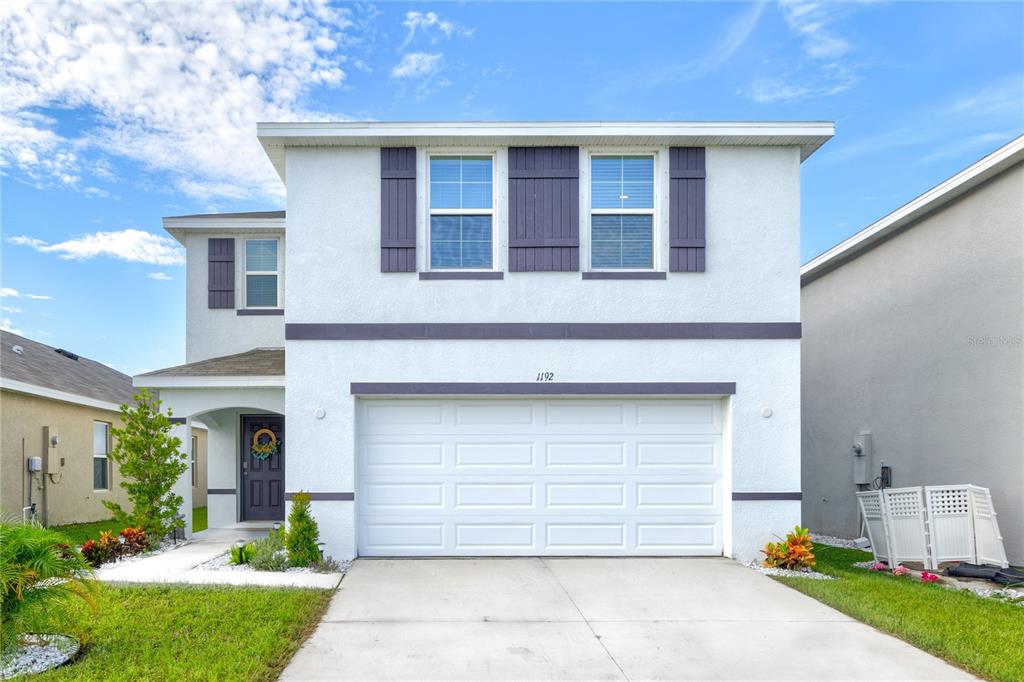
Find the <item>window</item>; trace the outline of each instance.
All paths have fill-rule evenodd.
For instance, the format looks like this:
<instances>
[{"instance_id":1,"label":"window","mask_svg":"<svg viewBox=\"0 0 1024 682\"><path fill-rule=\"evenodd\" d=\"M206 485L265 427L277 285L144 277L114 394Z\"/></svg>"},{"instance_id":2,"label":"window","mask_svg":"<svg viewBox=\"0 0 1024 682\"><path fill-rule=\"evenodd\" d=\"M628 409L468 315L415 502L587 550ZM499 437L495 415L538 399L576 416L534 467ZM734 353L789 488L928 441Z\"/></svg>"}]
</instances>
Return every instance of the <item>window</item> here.
<instances>
[{"instance_id":1,"label":"window","mask_svg":"<svg viewBox=\"0 0 1024 682\"><path fill-rule=\"evenodd\" d=\"M493 158L489 156L431 156L429 163L430 269L492 269L493 263Z\"/></svg>"},{"instance_id":2,"label":"window","mask_svg":"<svg viewBox=\"0 0 1024 682\"><path fill-rule=\"evenodd\" d=\"M278 239L254 239L245 241L246 248L245 261L246 307L267 307L274 308L278 306Z\"/></svg>"},{"instance_id":3,"label":"window","mask_svg":"<svg viewBox=\"0 0 1024 682\"><path fill-rule=\"evenodd\" d=\"M191 481L192 487L197 487L197 463L198 441L198 437L193 435L191 438Z\"/></svg>"},{"instance_id":4,"label":"window","mask_svg":"<svg viewBox=\"0 0 1024 682\"><path fill-rule=\"evenodd\" d=\"M109 490L109 464L108 457L110 440L109 435L110 424L102 422L93 422L93 489L98 491L103 490Z\"/></svg>"},{"instance_id":5,"label":"window","mask_svg":"<svg viewBox=\"0 0 1024 682\"><path fill-rule=\"evenodd\" d=\"M650 269L654 267L653 246L654 202L654 157L650 155L596 155L591 157L591 268L596 269Z\"/></svg>"}]
</instances>

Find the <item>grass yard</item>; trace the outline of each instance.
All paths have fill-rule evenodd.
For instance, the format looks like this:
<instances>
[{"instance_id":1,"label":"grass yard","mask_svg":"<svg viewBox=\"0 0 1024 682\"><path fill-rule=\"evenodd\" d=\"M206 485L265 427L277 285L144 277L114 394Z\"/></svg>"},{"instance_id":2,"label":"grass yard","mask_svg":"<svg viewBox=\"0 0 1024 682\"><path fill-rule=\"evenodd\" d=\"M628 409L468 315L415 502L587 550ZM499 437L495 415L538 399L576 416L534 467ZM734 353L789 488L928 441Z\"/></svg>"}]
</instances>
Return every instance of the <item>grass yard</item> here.
<instances>
[{"instance_id":1,"label":"grass yard","mask_svg":"<svg viewBox=\"0 0 1024 682\"><path fill-rule=\"evenodd\" d=\"M35 680L275 680L325 611L331 592L322 590L189 586L122 586L100 585L95 613L83 602L40 622L35 631L66 632L82 638L87 647L81 661L31 678Z\"/></svg>"},{"instance_id":2,"label":"grass yard","mask_svg":"<svg viewBox=\"0 0 1024 682\"><path fill-rule=\"evenodd\" d=\"M852 563L871 559L872 555L866 552L816 545L817 569L840 580L826 581L789 578L775 578L787 585L863 622L895 636L984 678L1007 681L1024 679L1024 608L905 578L853 568Z\"/></svg>"},{"instance_id":3,"label":"grass yard","mask_svg":"<svg viewBox=\"0 0 1024 682\"><path fill-rule=\"evenodd\" d=\"M101 531L108 531L115 535L124 529L111 519L97 522L64 525L52 527L55 530L63 533L76 545L80 545L88 539L97 539ZM207 528L207 507L193 508L193 531L198 532Z\"/></svg>"}]
</instances>

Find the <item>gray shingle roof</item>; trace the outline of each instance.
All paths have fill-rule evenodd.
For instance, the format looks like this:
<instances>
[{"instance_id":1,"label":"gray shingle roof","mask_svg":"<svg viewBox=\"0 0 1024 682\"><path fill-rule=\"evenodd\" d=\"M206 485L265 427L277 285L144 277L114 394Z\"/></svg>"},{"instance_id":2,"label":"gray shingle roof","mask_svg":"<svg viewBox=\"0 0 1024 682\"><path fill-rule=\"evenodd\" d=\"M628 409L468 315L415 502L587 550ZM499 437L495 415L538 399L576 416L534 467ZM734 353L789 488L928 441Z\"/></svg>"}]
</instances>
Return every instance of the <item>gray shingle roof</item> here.
<instances>
[{"instance_id":1,"label":"gray shingle roof","mask_svg":"<svg viewBox=\"0 0 1024 682\"><path fill-rule=\"evenodd\" d=\"M3 378L99 400L120 404L132 401L133 390L131 377L96 361L81 356L76 360L61 354L54 347L5 331L0 331L0 374ZM22 348L20 355L13 350L14 345Z\"/></svg>"},{"instance_id":2,"label":"gray shingle roof","mask_svg":"<svg viewBox=\"0 0 1024 682\"><path fill-rule=\"evenodd\" d=\"M163 369L140 375L142 377L196 376L285 376L285 352L283 348L257 348L243 353L213 358Z\"/></svg>"}]
</instances>

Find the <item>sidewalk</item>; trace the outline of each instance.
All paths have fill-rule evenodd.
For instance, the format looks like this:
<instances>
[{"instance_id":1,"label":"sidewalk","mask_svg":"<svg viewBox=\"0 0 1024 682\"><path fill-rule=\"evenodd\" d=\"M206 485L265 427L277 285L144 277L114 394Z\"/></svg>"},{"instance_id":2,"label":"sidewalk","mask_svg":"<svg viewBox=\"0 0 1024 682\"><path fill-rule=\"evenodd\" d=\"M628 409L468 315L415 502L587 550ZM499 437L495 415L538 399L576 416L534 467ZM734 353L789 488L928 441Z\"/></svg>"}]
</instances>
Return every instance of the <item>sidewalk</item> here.
<instances>
[{"instance_id":1,"label":"sidewalk","mask_svg":"<svg viewBox=\"0 0 1024 682\"><path fill-rule=\"evenodd\" d=\"M96 570L96 578L105 582L132 583L168 583L218 585L235 585L332 589L338 585L342 577L341 573L289 573L250 571L199 570L198 566L225 552L238 540L255 540L266 536L266 529L240 526L228 529L210 529L194 534L192 542L174 549L133 561L125 561Z\"/></svg>"}]
</instances>

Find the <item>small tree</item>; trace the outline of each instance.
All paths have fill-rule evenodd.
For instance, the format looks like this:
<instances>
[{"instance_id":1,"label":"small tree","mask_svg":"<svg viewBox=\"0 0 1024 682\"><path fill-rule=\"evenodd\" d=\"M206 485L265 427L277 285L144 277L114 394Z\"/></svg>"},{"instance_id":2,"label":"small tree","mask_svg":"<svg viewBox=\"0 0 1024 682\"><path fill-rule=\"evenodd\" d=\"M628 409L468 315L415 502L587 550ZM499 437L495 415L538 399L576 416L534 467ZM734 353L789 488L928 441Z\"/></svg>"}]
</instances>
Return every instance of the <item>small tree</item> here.
<instances>
[{"instance_id":1,"label":"small tree","mask_svg":"<svg viewBox=\"0 0 1024 682\"><path fill-rule=\"evenodd\" d=\"M304 567L313 565L320 560L320 552L318 546L319 534L317 524L310 512L311 496L303 491L294 495L292 499L292 506L288 520L288 528L285 540L285 544L290 565Z\"/></svg>"},{"instance_id":2,"label":"small tree","mask_svg":"<svg viewBox=\"0 0 1024 682\"><path fill-rule=\"evenodd\" d=\"M122 404L120 408L123 427L110 430L116 442L108 457L117 463L124 480L120 485L126 490L134 509L129 513L115 502L103 501L104 505L113 512L119 524L143 528L153 547L175 529L183 525L178 517L183 498L173 492L174 485L188 469L187 456L181 452L181 439L170 435L172 425L168 417L160 412L161 401L143 387L134 397L135 405Z\"/></svg>"}]
</instances>

